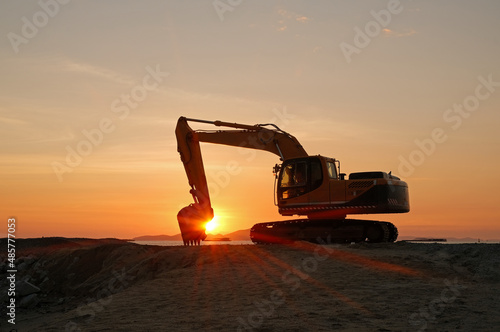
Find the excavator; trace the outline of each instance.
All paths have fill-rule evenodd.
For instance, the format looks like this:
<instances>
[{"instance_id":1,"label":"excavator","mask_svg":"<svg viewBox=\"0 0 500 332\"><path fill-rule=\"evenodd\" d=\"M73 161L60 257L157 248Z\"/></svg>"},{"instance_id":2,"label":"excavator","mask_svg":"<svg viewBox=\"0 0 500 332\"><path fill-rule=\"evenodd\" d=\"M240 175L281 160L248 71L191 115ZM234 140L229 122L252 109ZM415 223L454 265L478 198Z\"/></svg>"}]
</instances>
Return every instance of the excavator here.
<instances>
[{"instance_id":1,"label":"excavator","mask_svg":"<svg viewBox=\"0 0 500 332\"><path fill-rule=\"evenodd\" d=\"M299 219L257 223L250 229L250 239L257 244L280 244L298 241L306 241L320 243L337 243L368 242L375 243L396 241L398 234L396 226L390 222L345 218L350 214L409 213L409 194L407 184L395 175L381 171L373 171L350 173L347 179L345 173L340 173L340 160L319 155L309 155L297 139L274 124L262 124L250 125L218 121L211 121L179 117L175 131L179 152L186 173L194 202L180 210L177 217L184 245L199 245L206 237L206 224L213 219L214 215L201 153L200 142L226 145L267 151L278 156L281 163L275 165L273 169L275 176L275 203L281 216L306 216ZM226 128L223 130L193 130L187 122L201 123Z\"/></svg>"}]
</instances>

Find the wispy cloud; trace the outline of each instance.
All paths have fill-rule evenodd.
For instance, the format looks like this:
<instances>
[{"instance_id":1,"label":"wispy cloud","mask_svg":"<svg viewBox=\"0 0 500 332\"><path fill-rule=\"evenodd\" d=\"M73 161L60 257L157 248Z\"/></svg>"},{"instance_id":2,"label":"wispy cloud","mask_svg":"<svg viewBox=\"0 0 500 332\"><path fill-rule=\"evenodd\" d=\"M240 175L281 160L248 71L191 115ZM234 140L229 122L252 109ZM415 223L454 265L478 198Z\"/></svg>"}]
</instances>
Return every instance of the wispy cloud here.
<instances>
[{"instance_id":1,"label":"wispy cloud","mask_svg":"<svg viewBox=\"0 0 500 332\"><path fill-rule=\"evenodd\" d=\"M284 21L280 21L280 25L281 23L282 25L276 28L278 29L275 30L280 31L285 31L287 28L287 26L282 23Z\"/></svg>"},{"instance_id":2,"label":"wispy cloud","mask_svg":"<svg viewBox=\"0 0 500 332\"><path fill-rule=\"evenodd\" d=\"M314 47L312 52L316 54L317 53L321 52L323 48L322 46L318 46Z\"/></svg>"},{"instance_id":3,"label":"wispy cloud","mask_svg":"<svg viewBox=\"0 0 500 332\"><path fill-rule=\"evenodd\" d=\"M283 17L290 20L294 20L303 23L309 20L309 18L303 15L298 14L294 12L281 8L282 9L278 9L278 14Z\"/></svg>"},{"instance_id":4,"label":"wispy cloud","mask_svg":"<svg viewBox=\"0 0 500 332\"><path fill-rule=\"evenodd\" d=\"M121 74L115 72L106 68L95 66L89 64L73 62L68 60L63 65L63 69L67 71L85 74L102 78L122 84L133 84L134 82L132 79Z\"/></svg>"},{"instance_id":5,"label":"wispy cloud","mask_svg":"<svg viewBox=\"0 0 500 332\"><path fill-rule=\"evenodd\" d=\"M407 31L403 32L399 32L387 28L383 29L383 31L384 35L390 37L408 37L413 35L417 33L418 32L413 29L411 29Z\"/></svg>"},{"instance_id":6,"label":"wispy cloud","mask_svg":"<svg viewBox=\"0 0 500 332\"><path fill-rule=\"evenodd\" d=\"M0 117L0 123L2 123L6 125L25 125L29 123L27 122L22 120L11 118L4 117Z\"/></svg>"},{"instance_id":7,"label":"wispy cloud","mask_svg":"<svg viewBox=\"0 0 500 332\"><path fill-rule=\"evenodd\" d=\"M277 11L281 18L278 22L279 26L275 29L278 31L284 31L288 28L287 23L288 21L291 25L294 22L305 23L307 22L311 19L307 17L282 8L281 8Z\"/></svg>"}]
</instances>

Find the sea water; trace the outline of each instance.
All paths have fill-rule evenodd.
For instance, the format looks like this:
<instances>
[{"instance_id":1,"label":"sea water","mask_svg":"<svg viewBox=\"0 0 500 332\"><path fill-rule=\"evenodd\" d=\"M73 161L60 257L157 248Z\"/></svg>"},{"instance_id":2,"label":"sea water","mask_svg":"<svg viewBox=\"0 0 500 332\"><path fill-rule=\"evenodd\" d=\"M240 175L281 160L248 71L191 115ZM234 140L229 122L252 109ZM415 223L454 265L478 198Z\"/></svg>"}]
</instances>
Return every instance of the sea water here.
<instances>
[{"instance_id":1,"label":"sea water","mask_svg":"<svg viewBox=\"0 0 500 332\"><path fill-rule=\"evenodd\" d=\"M131 243L134 243L142 245L168 246L182 246L184 245L182 241L131 241ZM251 241L203 241L202 240L201 245L250 245L254 243Z\"/></svg>"}]
</instances>

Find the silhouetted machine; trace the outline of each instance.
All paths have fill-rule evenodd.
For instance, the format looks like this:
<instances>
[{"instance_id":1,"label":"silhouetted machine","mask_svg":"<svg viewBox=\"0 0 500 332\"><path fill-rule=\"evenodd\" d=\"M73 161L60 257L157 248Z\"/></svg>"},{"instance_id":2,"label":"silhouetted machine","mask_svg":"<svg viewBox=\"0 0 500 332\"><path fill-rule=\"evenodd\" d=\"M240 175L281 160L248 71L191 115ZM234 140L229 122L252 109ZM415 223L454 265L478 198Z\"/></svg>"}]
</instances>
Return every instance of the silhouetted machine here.
<instances>
[{"instance_id":1,"label":"silhouetted machine","mask_svg":"<svg viewBox=\"0 0 500 332\"><path fill-rule=\"evenodd\" d=\"M274 124L248 125L218 121L207 121L180 117L175 131L180 155L185 168L194 202L180 210L177 217L183 240L185 245L199 244L206 238L205 225L214 217L199 142L213 143L267 151L278 155L283 163L275 165L276 183L275 201L282 216L308 216L306 218L283 221L258 223L251 228L250 237L254 243L282 243L300 240L315 242L394 242L399 234L393 223L370 220L346 219L347 214L404 213L409 212L409 197L407 184L389 172L375 171L352 173L345 180L345 174L340 173L340 161L319 155L309 156L295 137L283 131ZM233 129L208 131L191 129L187 121L209 124Z\"/></svg>"}]
</instances>

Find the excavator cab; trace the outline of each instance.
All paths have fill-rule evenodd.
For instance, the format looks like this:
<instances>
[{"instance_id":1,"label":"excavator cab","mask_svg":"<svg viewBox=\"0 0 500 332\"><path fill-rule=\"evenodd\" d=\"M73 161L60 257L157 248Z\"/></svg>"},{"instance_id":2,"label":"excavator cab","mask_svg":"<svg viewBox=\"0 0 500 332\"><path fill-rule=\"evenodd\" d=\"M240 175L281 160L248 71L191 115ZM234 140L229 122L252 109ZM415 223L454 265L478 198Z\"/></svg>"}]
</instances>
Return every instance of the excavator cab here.
<instances>
[{"instance_id":1,"label":"excavator cab","mask_svg":"<svg viewBox=\"0 0 500 332\"><path fill-rule=\"evenodd\" d=\"M297 198L306 194L318 188L323 183L323 176L320 162L316 158L301 158L286 162L282 166L278 182L278 201L287 202L288 199Z\"/></svg>"},{"instance_id":2,"label":"excavator cab","mask_svg":"<svg viewBox=\"0 0 500 332\"><path fill-rule=\"evenodd\" d=\"M281 165L277 181L276 195L280 214L288 216L293 215L306 215L311 219L323 219L327 218L342 219L348 214L393 213L403 213L409 211L409 201L407 184L396 177L381 171L354 173L349 174L349 179L345 180L345 174L340 173L340 164L338 160L318 155L287 160Z\"/></svg>"}]
</instances>

